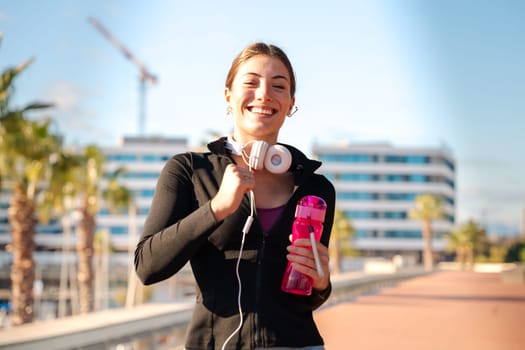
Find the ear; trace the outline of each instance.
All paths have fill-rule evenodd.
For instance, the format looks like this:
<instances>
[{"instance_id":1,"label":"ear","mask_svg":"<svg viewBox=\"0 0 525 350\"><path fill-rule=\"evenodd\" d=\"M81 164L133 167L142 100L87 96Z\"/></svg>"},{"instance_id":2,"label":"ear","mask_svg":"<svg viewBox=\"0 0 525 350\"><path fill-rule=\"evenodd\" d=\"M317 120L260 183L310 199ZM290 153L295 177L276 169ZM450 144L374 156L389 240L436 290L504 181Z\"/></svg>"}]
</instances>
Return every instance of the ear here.
<instances>
[{"instance_id":1,"label":"ear","mask_svg":"<svg viewBox=\"0 0 525 350\"><path fill-rule=\"evenodd\" d=\"M295 98L294 96L291 100L290 106L288 111L287 114L288 115L292 113L293 108L295 105Z\"/></svg>"},{"instance_id":2,"label":"ear","mask_svg":"<svg viewBox=\"0 0 525 350\"><path fill-rule=\"evenodd\" d=\"M230 101L231 95L231 91L227 88L225 88L224 91L225 98L227 103L231 102Z\"/></svg>"}]
</instances>

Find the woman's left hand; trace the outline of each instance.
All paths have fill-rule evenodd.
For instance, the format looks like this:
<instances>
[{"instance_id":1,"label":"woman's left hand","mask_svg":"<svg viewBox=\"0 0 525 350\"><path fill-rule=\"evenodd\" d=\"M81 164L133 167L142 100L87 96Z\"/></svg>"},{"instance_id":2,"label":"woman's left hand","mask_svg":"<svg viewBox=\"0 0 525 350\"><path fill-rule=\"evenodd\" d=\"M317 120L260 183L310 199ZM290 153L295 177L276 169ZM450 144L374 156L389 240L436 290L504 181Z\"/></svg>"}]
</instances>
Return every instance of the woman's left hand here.
<instances>
[{"instance_id":1,"label":"woman's left hand","mask_svg":"<svg viewBox=\"0 0 525 350\"><path fill-rule=\"evenodd\" d=\"M329 259L328 248L318 241L316 244L320 262L322 273L318 273L316 266L314 255L312 250L311 241L308 239L297 239L294 244L287 247L288 252L287 259L293 263L293 267L298 271L312 278L313 282L313 288L320 291L325 290L328 286L330 281L329 266Z\"/></svg>"}]
</instances>

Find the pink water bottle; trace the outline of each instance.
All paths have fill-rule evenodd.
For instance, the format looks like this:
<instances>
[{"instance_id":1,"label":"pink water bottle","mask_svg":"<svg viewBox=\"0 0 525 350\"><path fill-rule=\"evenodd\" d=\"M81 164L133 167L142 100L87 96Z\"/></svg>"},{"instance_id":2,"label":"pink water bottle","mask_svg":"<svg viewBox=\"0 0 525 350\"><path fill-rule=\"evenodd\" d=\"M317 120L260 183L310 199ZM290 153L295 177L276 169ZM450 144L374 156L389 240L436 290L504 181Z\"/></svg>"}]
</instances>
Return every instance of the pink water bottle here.
<instances>
[{"instance_id":1,"label":"pink water bottle","mask_svg":"<svg viewBox=\"0 0 525 350\"><path fill-rule=\"evenodd\" d=\"M313 239L317 242L319 241L323 230L323 224L327 207L326 203L322 198L312 195L308 195L299 200L296 207L295 218L292 228L292 245L298 238ZM302 295L310 295L312 290L312 278L297 271L293 268L291 262L288 262L282 282L281 289L285 292ZM314 251L316 258L317 268L320 268L317 255L317 251Z\"/></svg>"}]
</instances>

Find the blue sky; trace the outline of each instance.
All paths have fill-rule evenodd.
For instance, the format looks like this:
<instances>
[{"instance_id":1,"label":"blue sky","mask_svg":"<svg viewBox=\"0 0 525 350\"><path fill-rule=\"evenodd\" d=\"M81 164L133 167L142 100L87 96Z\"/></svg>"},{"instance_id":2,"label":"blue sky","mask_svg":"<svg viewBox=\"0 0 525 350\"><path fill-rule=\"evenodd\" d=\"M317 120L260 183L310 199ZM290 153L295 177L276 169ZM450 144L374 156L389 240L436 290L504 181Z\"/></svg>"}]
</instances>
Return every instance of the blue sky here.
<instances>
[{"instance_id":1,"label":"blue sky","mask_svg":"<svg viewBox=\"0 0 525 350\"><path fill-rule=\"evenodd\" d=\"M525 1L457 0L281 1L252 2L239 0L213 1L132 1L114 0L70 1L2 0L0 4L0 31L4 36L0 52L0 70L34 57L36 62L16 81L15 105L23 105L35 100L52 101L57 106L51 113L69 144L97 143L101 145L115 145L122 134L138 134L138 70L87 21L88 16L95 17L159 78L158 84L147 87L147 116L145 134L187 137L193 146L206 139L209 131L228 133L233 123L225 113L224 80L231 61L241 48L254 41L261 40L279 45L288 53L296 71L298 83L296 102L300 110L284 124L280 140L297 146L309 154L312 143L331 144L338 142L389 142L394 145L446 147L451 149L457 161L457 218L460 223L472 218L486 224L493 233L517 234L525 204L525 97Z\"/></svg>"}]
</instances>

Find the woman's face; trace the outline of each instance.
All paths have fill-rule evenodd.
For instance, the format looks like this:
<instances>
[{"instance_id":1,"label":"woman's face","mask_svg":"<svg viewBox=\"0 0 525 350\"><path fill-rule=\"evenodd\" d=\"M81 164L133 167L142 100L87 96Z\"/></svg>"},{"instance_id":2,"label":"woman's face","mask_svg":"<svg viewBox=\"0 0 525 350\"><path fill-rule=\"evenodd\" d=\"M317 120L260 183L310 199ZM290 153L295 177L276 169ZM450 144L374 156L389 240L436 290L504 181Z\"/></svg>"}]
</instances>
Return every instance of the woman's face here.
<instances>
[{"instance_id":1,"label":"woman's face","mask_svg":"<svg viewBox=\"0 0 525 350\"><path fill-rule=\"evenodd\" d=\"M291 111L295 101L290 94L290 76L285 66L279 59L263 55L256 55L246 61L240 66L230 89L226 88L225 93L227 104L231 106L235 122L234 129L234 137L237 141L245 143L251 140L263 140L271 144L277 142L278 133L286 117Z\"/></svg>"}]
</instances>

